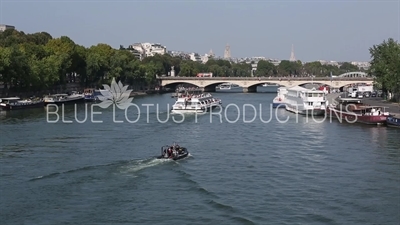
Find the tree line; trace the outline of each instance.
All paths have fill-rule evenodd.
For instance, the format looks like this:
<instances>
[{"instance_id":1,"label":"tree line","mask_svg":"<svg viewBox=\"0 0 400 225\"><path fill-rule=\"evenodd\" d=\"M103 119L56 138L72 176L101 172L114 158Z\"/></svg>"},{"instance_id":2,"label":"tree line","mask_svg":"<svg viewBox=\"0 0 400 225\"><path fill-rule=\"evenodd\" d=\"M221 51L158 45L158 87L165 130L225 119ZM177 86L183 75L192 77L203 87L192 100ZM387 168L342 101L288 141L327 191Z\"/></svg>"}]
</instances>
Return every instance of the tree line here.
<instances>
[{"instance_id":1,"label":"tree line","mask_svg":"<svg viewBox=\"0 0 400 225\"><path fill-rule=\"evenodd\" d=\"M369 69L369 73L375 75L375 80L376 86L384 92L388 94L388 99L398 100L400 104L400 43L391 38L387 39L380 44L372 46L369 50L372 58L371 65Z\"/></svg>"},{"instance_id":2,"label":"tree line","mask_svg":"<svg viewBox=\"0 0 400 225\"><path fill-rule=\"evenodd\" d=\"M6 30L0 34L0 82L7 88L30 91L49 89L55 86L63 86L71 82L79 83L83 87L100 87L105 83L109 83L114 78L137 89L145 89L157 86L156 75L168 75L173 65L177 76L195 76L199 73L206 72L212 72L214 76L287 76L291 75L302 76L327 76L331 74L337 75L347 72L360 71L358 67L349 63L344 63L339 67L331 65L323 65L319 62L310 62L304 64L300 61L292 62L284 59L276 66L268 61L262 60L257 63L257 70L252 73L252 63L234 63L222 59L210 58L206 63L196 62L184 56L157 55L139 60L129 49L122 46L117 50L106 44L101 43L87 48L77 44L67 36L56 38L45 32L41 32L30 34L15 30ZM375 67L374 72L379 74L379 78L385 87L389 82ZM377 63L373 60L375 66L383 61L377 58ZM370 53L377 55L378 49ZM393 43L387 48L393 48Z\"/></svg>"}]
</instances>

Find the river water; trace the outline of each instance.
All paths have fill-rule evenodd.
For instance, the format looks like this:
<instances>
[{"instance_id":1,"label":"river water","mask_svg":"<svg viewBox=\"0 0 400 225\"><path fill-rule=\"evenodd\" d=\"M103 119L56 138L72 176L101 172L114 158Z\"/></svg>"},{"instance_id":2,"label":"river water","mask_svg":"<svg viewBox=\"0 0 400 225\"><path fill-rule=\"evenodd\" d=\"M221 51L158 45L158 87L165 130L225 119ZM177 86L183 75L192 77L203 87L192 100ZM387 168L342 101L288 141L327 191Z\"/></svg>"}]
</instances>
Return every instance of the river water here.
<instances>
[{"instance_id":1,"label":"river water","mask_svg":"<svg viewBox=\"0 0 400 225\"><path fill-rule=\"evenodd\" d=\"M0 113L1 148L0 153L0 220L2 224L152 224L349 224L400 224L400 130L383 127L341 123L337 121L316 121L292 114L281 109L270 111L270 105L275 94L271 93L214 93L216 97L221 98L225 107L220 115L186 116L182 123L177 115L174 121L167 111L167 104L174 104L170 94L141 97L132 100L140 108L131 107L126 110L92 108L79 105L75 117L75 106L64 107L64 119L73 123L61 122L61 107L57 113L60 117L58 122L53 109L48 111L41 109ZM191 156L177 162L154 159L160 152L160 147L175 142L189 149ZM148 120L144 104L155 104L149 108ZM89 116L83 124L76 121L83 121L85 113ZM240 112L238 122L232 123ZM94 124L91 117L92 112L102 113L93 115Z\"/></svg>"}]
</instances>

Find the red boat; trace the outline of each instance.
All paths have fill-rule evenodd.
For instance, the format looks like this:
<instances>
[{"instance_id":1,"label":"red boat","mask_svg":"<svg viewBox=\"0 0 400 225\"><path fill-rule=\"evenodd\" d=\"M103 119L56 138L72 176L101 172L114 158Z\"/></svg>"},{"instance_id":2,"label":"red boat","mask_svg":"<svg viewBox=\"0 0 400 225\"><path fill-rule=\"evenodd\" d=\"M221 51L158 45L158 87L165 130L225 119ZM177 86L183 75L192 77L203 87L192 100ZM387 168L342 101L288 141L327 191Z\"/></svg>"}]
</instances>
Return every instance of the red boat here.
<instances>
[{"instance_id":1,"label":"red boat","mask_svg":"<svg viewBox=\"0 0 400 225\"><path fill-rule=\"evenodd\" d=\"M385 107L367 105L362 103L361 99L346 98L341 99L337 99L332 105L331 103L327 108L327 113L329 117L338 119L340 122L344 121L348 123L353 123L358 122L356 123L372 124L377 125L385 123L389 113L384 111Z\"/></svg>"}]
</instances>

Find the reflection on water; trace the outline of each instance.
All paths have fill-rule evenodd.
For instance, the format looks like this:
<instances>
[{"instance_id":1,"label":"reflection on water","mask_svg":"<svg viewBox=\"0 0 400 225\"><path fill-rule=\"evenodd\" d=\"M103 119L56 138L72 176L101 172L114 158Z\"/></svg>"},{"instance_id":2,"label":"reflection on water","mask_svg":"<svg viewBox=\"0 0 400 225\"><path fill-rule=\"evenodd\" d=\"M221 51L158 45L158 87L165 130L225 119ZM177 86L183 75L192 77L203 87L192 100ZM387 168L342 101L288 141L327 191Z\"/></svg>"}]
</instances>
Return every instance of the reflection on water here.
<instances>
[{"instance_id":1,"label":"reflection on water","mask_svg":"<svg viewBox=\"0 0 400 225\"><path fill-rule=\"evenodd\" d=\"M12 110L8 111L4 110L0 110L0 123L13 123L26 122L30 122L35 121L39 119L43 119L45 114L45 109L43 108L30 108L32 109Z\"/></svg>"},{"instance_id":2,"label":"reflection on water","mask_svg":"<svg viewBox=\"0 0 400 225\"><path fill-rule=\"evenodd\" d=\"M371 133L371 141L375 143L382 143L382 140L384 143L387 139L387 128L382 126L377 127L373 126L375 127L370 127L366 129Z\"/></svg>"}]
</instances>

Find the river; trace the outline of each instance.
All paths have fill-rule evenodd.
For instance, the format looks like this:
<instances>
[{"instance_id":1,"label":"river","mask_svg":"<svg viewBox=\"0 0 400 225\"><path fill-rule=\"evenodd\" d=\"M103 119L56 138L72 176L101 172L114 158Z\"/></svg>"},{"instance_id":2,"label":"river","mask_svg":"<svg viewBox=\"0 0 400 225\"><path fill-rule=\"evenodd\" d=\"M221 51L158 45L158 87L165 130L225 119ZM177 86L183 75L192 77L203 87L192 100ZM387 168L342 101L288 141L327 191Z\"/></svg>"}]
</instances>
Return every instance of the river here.
<instances>
[{"instance_id":1,"label":"river","mask_svg":"<svg viewBox=\"0 0 400 225\"><path fill-rule=\"evenodd\" d=\"M222 113L186 117L182 123L177 115L174 122L168 111L167 104L174 104L170 94L138 97L131 101L140 108L130 107L126 111L111 107L106 109L77 106L75 115L75 106L64 107L64 120L70 123L62 122L61 106L56 116L53 110L36 109L23 111L0 112L1 147L0 152L0 221L4 224L142 224L312 224L400 224L400 130L385 127L340 123L336 121L318 121L289 113L282 109L269 111L275 93L238 93L214 93L216 97L221 98L224 106ZM179 161L153 159L160 153L160 147L174 142L188 148L192 156Z\"/></svg>"}]
</instances>

